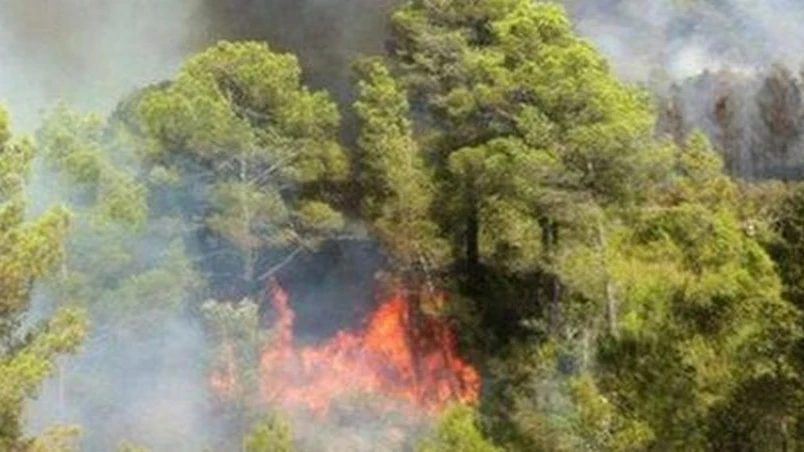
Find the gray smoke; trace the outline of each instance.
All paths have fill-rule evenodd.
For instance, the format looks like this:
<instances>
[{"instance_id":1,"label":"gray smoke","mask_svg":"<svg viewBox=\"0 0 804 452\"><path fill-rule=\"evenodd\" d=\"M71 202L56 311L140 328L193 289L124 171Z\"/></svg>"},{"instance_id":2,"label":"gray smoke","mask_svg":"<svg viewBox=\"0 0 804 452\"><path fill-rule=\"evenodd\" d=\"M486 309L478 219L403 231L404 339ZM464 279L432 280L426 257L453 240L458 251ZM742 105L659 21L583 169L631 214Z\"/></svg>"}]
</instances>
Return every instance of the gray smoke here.
<instances>
[{"instance_id":1,"label":"gray smoke","mask_svg":"<svg viewBox=\"0 0 804 452\"><path fill-rule=\"evenodd\" d=\"M128 91L169 76L187 55L221 39L266 39L278 49L297 52L313 85L329 88L344 100L349 90L349 61L360 52L376 53L382 51L385 17L396 0L30 0L3 0L0 4L0 99L9 104L18 127L29 130L35 127L46 109L57 100L64 100L80 107L108 111Z\"/></svg>"},{"instance_id":2,"label":"gray smoke","mask_svg":"<svg viewBox=\"0 0 804 452\"><path fill-rule=\"evenodd\" d=\"M387 17L393 7L402 1L395 0L203 0L203 15L207 18L206 39L210 41L222 36L240 39L257 39L266 40L279 50L291 51L298 55L303 66L309 83L315 87L327 88L341 101L349 100L350 93L350 63L359 54L378 54L383 52Z\"/></svg>"},{"instance_id":3,"label":"gray smoke","mask_svg":"<svg viewBox=\"0 0 804 452\"><path fill-rule=\"evenodd\" d=\"M359 53L382 53L386 15L398 0L34 0L6 0L0 3L0 97L10 104L20 125L33 128L45 107L62 98L87 108L108 109L128 90L168 76L186 55L220 39L266 39L279 49L297 52L313 85L329 88L342 100L349 98L348 63ZM705 68L716 69L725 66L756 66L779 60L798 65L804 45L804 5L794 0L702 0L698 1L564 0L578 30L593 41L611 60L618 72L633 80L645 80L658 71L677 78L696 74Z\"/></svg>"},{"instance_id":4,"label":"gray smoke","mask_svg":"<svg viewBox=\"0 0 804 452\"><path fill-rule=\"evenodd\" d=\"M175 69L194 44L194 19L198 11L198 0L3 0L0 4L0 98L10 105L18 126L27 129L34 128L42 116L42 111L58 99L87 108L108 110L128 91L138 86L167 76Z\"/></svg>"},{"instance_id":5,"label":"gray smoke","mask_svg":"<svg viewBox=\"0 0 804 452\"><path fill-rule=\"evenodd\" d=\"M54 425L76 425L81 428L80 451L114 451L122 441L127 440L150 448L155 451L168 450L194 452L213 444L219 432L211 414L205 377L206 371L201 357L205 354L204 342L197 328L180 319L162 316L150 319L155 325L147 339L137 335L126 341L126 335L96 329L76 357L62 359L56 375L46 383L40 395L29 407L29 431L39 433Z\"/></svg>"},{"instance_id":6,"label":"gray smoke","mask_svg":"<svg viewBox=\"0 0 804 452\"><path fill-rule=\"evenodd\" d=\"M717 70L726 67L754 68L767 66L773 62L780 61L796 66L800 64L804 41L804 30L800 26L804 17L804 4L793 0L771 0L759 2L752 0L708 0L688 1L660 0L648 2L629 0L566 0L565 3L579 31L601 49L621 75L633 80L645 80L658 74L676 79L693 76L706 69Z\"/></svg>"}]
</instances>

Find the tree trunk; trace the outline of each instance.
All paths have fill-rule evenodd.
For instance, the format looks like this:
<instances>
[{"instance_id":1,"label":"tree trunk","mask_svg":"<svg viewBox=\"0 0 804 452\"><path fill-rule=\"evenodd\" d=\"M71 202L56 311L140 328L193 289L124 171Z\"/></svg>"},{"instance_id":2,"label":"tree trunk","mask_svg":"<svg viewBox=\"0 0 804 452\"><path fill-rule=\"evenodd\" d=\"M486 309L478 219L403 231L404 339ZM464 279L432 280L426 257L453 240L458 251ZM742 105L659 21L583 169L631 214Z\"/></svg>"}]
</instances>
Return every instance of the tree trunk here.
<instances>
[{"instance_id":1,"label":"tree trunk","mask_svg":"<svg viewBox=\"0 0 804 452\"><path fill-rule=\"evenodd\" d=\"M553 268L551 268L555 262L555 258L554 254L559 240L559 227L556 222L544 216L540 221L542 233L542 246L543 258L546 264L547 269L543 272L544 278L544 285L548 301L547 310L547 315L549 330L554 333L556 332L560 321L560 306L561 286L560 281Z\"/></svg>"},{"instance_id":2,"label":"tree trunk","mask_svg":"<svg viewBox=\"0 0 804 452\"><path fill-rule=\"evenodd\" d=\"M253 245L249 243L244 253L244 271L243 278L249 293L255 290L255 271L254 267L255 255ZM252 213L249 202L249 193L242 194L246 198L241 200L243 212L242 225L241 223L243 238L248 239L251 234L251 225L253 213ZM240 158L240 183L248 183L248 161L244 158ZM249 188L254 190L254 187Z\"/></svg>"},{"instance_id":3,"label":"tree trunk","mask_svg":"<svg viewBox=\"0 0 804 452\"><path fill-rule=\"evenodd\" d=\"M615 290L608 268L607 247L607 242L604 224L602 219L598 217L598 250L600 257L600 264L603 272L607 325L608 332L612 336L616 336L617 330L617 309L618 309Z\"/></svg>"}]
</instances>

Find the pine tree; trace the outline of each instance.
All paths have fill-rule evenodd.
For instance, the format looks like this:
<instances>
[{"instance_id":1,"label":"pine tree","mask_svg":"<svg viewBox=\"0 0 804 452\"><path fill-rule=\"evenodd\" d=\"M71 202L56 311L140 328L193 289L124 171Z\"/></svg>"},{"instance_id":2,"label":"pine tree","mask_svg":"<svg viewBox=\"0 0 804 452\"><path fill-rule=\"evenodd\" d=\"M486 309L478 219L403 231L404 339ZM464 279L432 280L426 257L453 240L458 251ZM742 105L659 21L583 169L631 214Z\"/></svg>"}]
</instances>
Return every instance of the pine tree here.
<instances>
[{"instance_id":1,"label":"pine tree","mask_svg":"<svg viewBox=\"0 0 804 452\"><path fill-rule=\"evenodd\" d=\"M69 214L64 208L54 207L30 221L25 218L26 197L25 190L34 151L31 141L11 139L8 114L0 108L0 249L0 340L0 449L15 452L26 451L30 441L24 437L22 417L25 399L34 395L41 382L53 372L55 359L61 354L73 351L80 343L85 333L86 327L83 317L78 311L67 309L60 310L53 317L34 327L23 319L30 305L32 286L55 267L62 257L63 245L68 230Z\"/></svg>"},{"instance_id":2,"label":"pine tree","mask_svg":"<svg viewBox=\"0 0 804 452\"><path fill-rule=\"evenodd\" d=\"M145 93L137 106L147 136L152 143L148 161L153 170L166 174L176 184L165 186L170 191L166 207L200 230L197 237L211 236L224 241L222 246L212 246L206 268L233 267L232 260L215 260L215 255L234 256L239 279L250 293L258 290L274 270L305 250L313 249L320 241L342 229L345 220L334 206L338 201L339 185L348 173L348 163L341 148L335 139L340 117L335 104L323 92L313 92L302 86L300 69L295 56L273 52L267 45L255 42L233 43L223 42L187 60L174 82ZM215 276L231 281L231 274Z\"/></svg>"},{"instance_id":3,"label":"pine tree","mask_svg":"<svg viewBox=\"0 0 804 452\"><path fill-rule=\"evenodd\" d=\"M398 268L404 272L415 270L421 273L444 265L445 246L439 237L439 230L432 217L432 203L434 184L425 166L424 158L414 137L410 119L408 102L404 92L381 61L374 59L362 61L357 67L360 78L359 87L359 97L354 107L361 122L361 132L359 140L359 151L355 157L356 171L363 198L362 217L373 226L375 235L388 249Z\"/></svg>"}]
</instances>

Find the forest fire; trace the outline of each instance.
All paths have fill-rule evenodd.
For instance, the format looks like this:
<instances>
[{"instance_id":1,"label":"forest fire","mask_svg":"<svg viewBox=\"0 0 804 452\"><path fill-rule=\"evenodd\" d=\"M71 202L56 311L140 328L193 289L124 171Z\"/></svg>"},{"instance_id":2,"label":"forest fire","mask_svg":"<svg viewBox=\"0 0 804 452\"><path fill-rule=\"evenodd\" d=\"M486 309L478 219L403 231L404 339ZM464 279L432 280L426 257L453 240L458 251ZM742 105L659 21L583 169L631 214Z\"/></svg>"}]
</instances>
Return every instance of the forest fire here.
<instances>
[{"instance_id":1,"label":"forest fire","mask_svg":"<svg viewBox=\"0 0 804 452\"><path fill-rule=\"evenodd\" d=\"M289 305L288 293L277 286L272 292L272 301L277 319L274 327L276 334L270 348L263 352L260 359L260 389L263 402L278 404L285 407L307 409L318 415L325 415L334 401L342 397L357 395L379 401L380 409L389 410L403 407L435 413L451 402L474 403L478 399L480 381L478 372L456 355L454 334L442 321L414 313L402 293L396 292L382 302L360 331L352 332L341 331L328 341L318 346L294 347L292 329L295 315Z\"/></svg>"}]
</instances>

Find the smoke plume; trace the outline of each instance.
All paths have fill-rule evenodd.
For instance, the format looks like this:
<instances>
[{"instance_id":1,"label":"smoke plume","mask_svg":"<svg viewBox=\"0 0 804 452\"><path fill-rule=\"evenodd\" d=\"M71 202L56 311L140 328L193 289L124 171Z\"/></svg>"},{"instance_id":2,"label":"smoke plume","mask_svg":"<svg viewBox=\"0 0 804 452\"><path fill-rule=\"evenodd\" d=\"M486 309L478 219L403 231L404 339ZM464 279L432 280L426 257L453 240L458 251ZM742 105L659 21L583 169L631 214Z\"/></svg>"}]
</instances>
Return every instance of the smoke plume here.
<instances>
[{"instance_id":1,"label":"smoke plume","mask_svg":"<svg viewBox=\"0 0 804 452\"><path fill-rule=\"evenodd\" d=\"M349 97L348 63L359 53L382 53L387 14L400 0L182 0L165 2L158 0L7 0L0 3L0 97L10 104L20 125L34 127L43 109L57 99L64 99L88 108L109 109L127 90L168 76L186 55L220 39L265 39L277 48L298 53L312 85L329 88L342 101ZM797 65L802 54L804 6L793 0L721 0L640 2L621 0L568 0L564 2L579 31L603 51L622 75L634 80L645 80L658 70L676 78L694 75L706 68L717 69L723 66L757 66L780 60Z\"/></svg>"},{"instance_id":2,"label":"smoke plume","mask_svg":"<svg viewBox=\"0 0 804 452\"><path fill-rule=\"evenodd\" d=\"M578 30L600 48L622 75L634 80L644 80L657 73L677 79L696 75L705 69L715 70L725 67L764 67L777 60L793 65L800 64L804 31L800 26L804 17L804 4L791 0L773 0L758 2L751 0L712 0L682 1L664 0L646 2L623 0L566 0L566 4Z\"/></svg>"},{"instance_id":3,"label":"smoke plume","mask_svg":"<svg viewBox=\"0 0 804 452\"><path fill-rule=\"evenodd\" d=\"M347 100L350 92L349 64L358 54L377 54L383 51L387 16L399 0L235 0L223 2L216 0L203 0L203 15L208 19L206 36L208 41L223 36L229 38L266 40L279 50L291 51L298 55L307 75L309 83L315 87L327 88L341 101Z\"/></svg>"},{"instance_id":4,"label":"smoke plume","mask_svg":"<svg viewBox=\"0 0 804 452\"><path fill-rule=\"evenodd\" d=\"M45 109L58 99L87 108L106 110L112 107L124 93L140 85L163 78L171 73L194 45L194 29L198 11L198 0L160 1L156 0L5 0L0 3L0 98L9 104L18 125L29 130L35 127Z\"/></svg>"}]
</instances>

